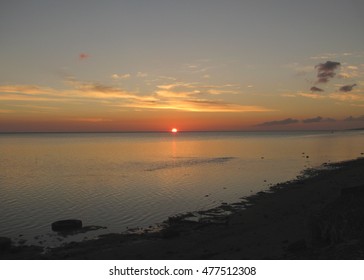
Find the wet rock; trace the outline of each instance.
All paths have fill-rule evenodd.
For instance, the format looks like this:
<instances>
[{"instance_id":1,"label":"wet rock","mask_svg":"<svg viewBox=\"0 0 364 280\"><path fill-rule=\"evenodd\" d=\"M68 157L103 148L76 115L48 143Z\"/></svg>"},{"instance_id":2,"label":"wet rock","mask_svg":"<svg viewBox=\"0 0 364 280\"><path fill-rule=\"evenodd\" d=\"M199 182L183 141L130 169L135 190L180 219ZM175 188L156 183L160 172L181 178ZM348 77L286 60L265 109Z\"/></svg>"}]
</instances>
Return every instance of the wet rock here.
<instances>
[{"instance_id":1,"label":"wet rock","mask_svg":"<svg viewBox=\"0 0 364 280\"><path fill-rule=\"evenodd\" d=\"M6 237L0 237L0 249L3 250L7 250L11 248L11 239Z\"/></svg>"},{"instance_id":2,"label":"wet rock","mask_svg":"<svg viewBox=\"0 0 364 280\"><path fill-rule=\"evenodd\" d=\"M62 220L54 222L51 226L53 231L65 231L81 229L82 227L82 222L81 220L71 219L69 220Z\"/></svg>"}]
</instances>

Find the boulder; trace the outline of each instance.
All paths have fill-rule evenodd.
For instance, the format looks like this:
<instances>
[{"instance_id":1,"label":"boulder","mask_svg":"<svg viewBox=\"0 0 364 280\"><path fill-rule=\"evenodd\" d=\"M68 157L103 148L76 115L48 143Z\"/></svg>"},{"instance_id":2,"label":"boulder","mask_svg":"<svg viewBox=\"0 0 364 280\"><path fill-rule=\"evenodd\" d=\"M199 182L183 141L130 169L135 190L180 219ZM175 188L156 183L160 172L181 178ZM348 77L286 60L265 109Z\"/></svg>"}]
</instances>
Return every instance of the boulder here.
<instances>
[{"instance_id":1,"label":"boulder","mask_svg":"<svg viewBox=\"0 0 364 280\"><path fill-rule=\"evenodd\" d=\"M68 231L82 229L82 220L70 219L68 220L62 220L54 222L51 226L53 231Z\"/></svg>"}]
</instances>

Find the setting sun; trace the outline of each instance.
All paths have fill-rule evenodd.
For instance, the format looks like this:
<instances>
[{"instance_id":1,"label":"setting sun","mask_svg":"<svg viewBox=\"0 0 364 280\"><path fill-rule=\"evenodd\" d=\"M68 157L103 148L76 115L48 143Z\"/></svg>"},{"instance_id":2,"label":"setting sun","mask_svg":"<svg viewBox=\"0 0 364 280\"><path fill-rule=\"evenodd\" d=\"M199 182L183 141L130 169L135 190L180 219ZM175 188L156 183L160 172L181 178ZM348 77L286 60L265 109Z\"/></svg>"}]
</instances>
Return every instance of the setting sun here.
<instances>
[{"instance_id":1,"label":"setting sun","mask_svg":"<svg viewBox=\"0 0 364 280\"><path fill-rule=\"evenodd\" d=\"M171 131L173 133L177 133L178 132L177 128L172 128Z\"/></svg>"}]
</instances>

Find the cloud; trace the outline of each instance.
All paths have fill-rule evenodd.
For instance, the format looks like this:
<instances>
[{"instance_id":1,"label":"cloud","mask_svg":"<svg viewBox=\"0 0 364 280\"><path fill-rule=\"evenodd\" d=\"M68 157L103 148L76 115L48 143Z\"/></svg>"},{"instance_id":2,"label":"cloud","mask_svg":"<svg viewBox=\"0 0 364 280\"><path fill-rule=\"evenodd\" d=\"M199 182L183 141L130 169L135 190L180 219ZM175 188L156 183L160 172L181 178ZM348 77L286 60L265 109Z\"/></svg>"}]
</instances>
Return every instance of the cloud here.
<instances>
[{"instance_id":1,"label":"cloud","mask_svg":"<svg viewBox=\"0 0 364 280\"><path fill-rule=\"evenodd\" d=\"M354 102L352 101L359 102L364 102L364 95L362 94L348 93L344 94L340 93L333 93L328 96L328 97L335 100L344 101L344 102L347 101Z\"/></svg>"},{"instance_id":2,"label":"cloud","mask_svg":"<svg viewBox=\"0 0 364 280\"><path fill-rule=\"evenodd\" d=\"M303 119L302 122L306 124L309 123L327 122L335 122L336 120L332 118L323 118L320 116L313 118Z\"/></svg>"},{"instance_id":3,"label":"cloud","mask_svg":"<svg viewBox=\"0 0 364 280\"><path fill-rule=\"evenodd\" d=\"M297 95L308 98L316 99L320 99L327 98L321 94L313 93L307 93L301 92L297 94Z\"/></svg>"},{"instance_id":4,"label":"cloud","mask_svg":"<svg viewBox=\"0 0 364 280\"><path fill-rule=\"evenodd\" d=\"M312 65L302 65L296 62L294 63L293 63L282 65L286 68L288 68L294 71L295 72L294 76L298 77L302 76L306 76L307 74L313 72Z\"/></svg>"},{"instance_id":5,"label":"cloud","mask_svg":"<svg viewBox=\"0 0 364 280\"><path fill-rule=\"evenodd\" d=\"M288 125L296 123L300 122L298 121L300 120L290 118L286 118L288 119L274 121L266 122L256 125L259 126L269 126L284 125Z\"/></svg>"},{"instance_id":6,"label":"cloud","mask_svg":"<svg viewBox=\"0 0 364 280\"><path fill-rule=\"evenodd\" d=\"M156 101L141 101L125 104L113 105L119 107L123 107L143 109L153 109L151 110L161 109L196 112L246 112L265 112L273 110L260 106L247 106L236 104L227 103L219 100L196 99L178 100L173 100L163 99Z\"/></svg>"},{"instance_id":7,"label":"cloud","mask_svg":"<svg viewBox=\"0 0 364 280\"><path fill-rule=\"evenodd\" d=\"M203 65L206 63L198 63L194 64L186 63L188 64L184 64L183 66L188 72L193 73L205 73L209 70L213 68L211 67L207 67Z\"/></svg>"},{"instance_id":8,"label":"cloud","mask_svg":"<svg viewBox=\"0 0 364 280\"><path fill-rule=\"evenodd\" d=\"M97 118L78 118L74 119L70 119L71 121L82 122L96 123L105 122L109 122L113 121L111 119Z\"/></svg>"},{"instance_id":9,"label":"cloud","mask_svg":"<svg viewBox=\"0 0 364 280\"><path fill-rule=\"evenodd\" d=\"M37 102L44 102L51 101L58 102L62 102L67 101L63 98L53 98L52 96L48 96L42 97L31 95L11 94L0 94L0 100L13 101L18 101Z\"/></svg>"},{"instance_id":10,"label":"cloud","mask_svg":"<svg viewBox=\"0 0 364 280\"><path fill-rule=\"evenodd\" d=\"M323 118L319 116L318 117L306 119L302 120L303 123L312 123L321 122Z\"/></svg>"},{"instance_id":11,"label":"cloud","mask_svg":"<svg viewBox=\"0 0 364 280\"><path fill-rule=\"evenodd\" d=\"M51 94L55 92L54 90L48 87L43 87L36 85L2 85L4 86L0 86L0 92L11 93L19 93L29 95L49 94Z\"/></svg>"},{"instance_id":12,"label":"cloud","mask_svg":"<svg viewBox=\"0 0 364 280\"><path fill-rule=\"evenodd\" d=\"M189 83L177 82L175 83L165 84L161 85L157 85L158 90L155 92L159 95L162 95L166 97L181 97L201 95L213 95L234 94L238 94L239 92L236 86L228 84L226 85L207 85L196 83Z\"/></svg>"},{"instance_id":13,"label":"cloud","mask_svg":"<svg viewBox=\"0 0 364 280\"><path fill-rule=\"evenodd\" d=\"M26 101L35 102L37 101L70 102L77 100L94 99L96 100L101 99L124 99L135 100L156 99L152 96L141 96L134 93L126 91L120 88L104 85L99 83L85 82L79 81L73 77L67 77L66 83L73 88L70 89L58 90L46 87L43 87L35 85L8 85L0 86L0 92L9 94L0 94L0 100Z\"/></svg>"},{"instance_id":14,"label":"cloud","mask_svg":"<svg viewBox=\"0 0 364 280\"><path fill-rule=\"evenodd\" d=\"M148 74L143 72L139 72L135 75L139 78L143 78L148 76Z\"/></svg>"},{"instance_id":15,"label":"cloud","mask_svg":"<svg viewBox=\"0 0 364 280\"><path fill-rule=\"evenodd\" d=\"M4 114L3 113L5 114L6 113L12 113L13 111L12 110L0 109L0 114Z\"/></svg>"},{"instance_id":16,"label":"cloud","mask_svg":"<svg viewBox=\"0 0 364 280\"><path fill-rule=\"evenodd\" d=\"M79 60L85 60L89 58L91 56L85 53L80 53L79 56Z\"/></svg>"},{"instance_id":17,"label":"cloud","mask_svg":"<svg viewBox=\"0 0 364 280\"><path fill-rule=\"evenodd\" d=\"M345 121L351 122L354 121L364 121L364 115L357 117L350 116L347 118L343 120Z\"/></svg>"},{"instance_id":18,"label":"cloud","mask_svg":"<svg viewBox=\"0 0 364 280\"><path fill-rule=\"evenodd\" d=\"M310 59L317 60L327 59L331 59L341 57L360 57L363 55L359 52L355 53L347 52L343 52L341 53L325 53L310 57Z\"/></svg>"},{"instance_id":19,"label":"cloud","mask_svg":"<svg viewBox=\"0 0 364 280\"><path fill-rule=\"evenodd\" d=\"M347 69L356 71L356 70L360 69L358 67L353 65L349 65L348 67L347 65Z\"/></svg>"},{"instance_id":20,"label":"cloud","mask_svg":"<svg viewBox=\"0 0 364 280\"><path fill-rule=\"evenodd\" d=\"M363 73L363 70L361 65L342 65L340 73L338 73L338 77L344 79L351 79L358 78L362 77Z\"/></svg>"},{"instance_id":21,"label":"cloud","mask_svg":"<svg viewBox=\"0 0 364 280\"><path fill-rule=\"evenodd\" d=\"M353 87L357 86L357 84L354 84L350 85L346 85L339 88L339 91L344 92L348 92L352 91Z\"/></svg>"},{"instance_id":22,"label":"cloud","mask_svg":"<svg viewBox=\"0 0 364 280\"><path fill-rule=\"evenodd\" d=\"M324 90L315 86L313 86L309 89L313 92L323 92Z\"/></svg>"},{"instance_id":23,"label":"cloud","mask_svg":"<svg viewBox=\"0 0 364 280\"><path fill-rule=\"evenodd\" d=\"M272 110L265 108L261 106L247 106L235 104L232 104L217 100L208 100L200 99L198 100L186 100L186 103L190 109L190 111L194 111L215 112L263 112L272 111Z\"/></svg>"},{"instance_id":24,"label":"cloud","mask_svg":"<svg viewBox=\"0 0 364 280\"><path fill-rule=\"evenodd\" d=\"M205 85L197 83L189 83L177 82L158 86L154 92L143 94L122 89L123 88L95 82L87 82L81 81L71 76L65 76L65 83L68 88L62 89L56 89L43 87L35 85L6 85L0 86L0 100L17 101L25 101L29 104L39 105L40 101L49 103L44 105L55 104L57 107L75 103L80 104L91 102L96 102L106 110L116 106L124 108L147 109L162 109L186 111L201 112L262 112L273 111L272 109L261 106L231 103L217 99L217 96L224 94L234 94L238 92L236 85ZM34 108L40 111L41 108Z\"/></svg>"},{"instance_id":25,"label":"cloud","mask_svg":"<svg viewBox=\"0 0 364 280\"><path fill-rule=\"evenodd\" d=\"M128 73L126 74L121 75L119 74L113 74L111 77L111 78L116 80L123 79L128 79L132 76Z\"/></svg>"},{"instance_id":26,"label":"cloud","mask_svg":"<svg viewBox=\"0 0 364 280\"><path fill-rule=\"evenodd\" d=\"M336 76L335 70L342 64L338 62L328 61L324 63L321 63L315 66L318 72L317 73L317 83L326 83L332 78Z\"/></svg>"}]
</instances>

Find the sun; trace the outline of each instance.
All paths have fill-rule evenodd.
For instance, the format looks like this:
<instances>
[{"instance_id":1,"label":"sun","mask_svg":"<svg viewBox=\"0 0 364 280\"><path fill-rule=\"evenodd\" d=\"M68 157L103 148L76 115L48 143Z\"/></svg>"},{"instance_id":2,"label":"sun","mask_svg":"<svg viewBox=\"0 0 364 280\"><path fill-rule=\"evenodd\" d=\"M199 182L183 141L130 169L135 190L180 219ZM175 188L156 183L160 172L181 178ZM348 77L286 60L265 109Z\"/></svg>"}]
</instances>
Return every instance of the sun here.
<instances>
[{"instance_id":1,"label":"sun","mask_svg":"<svg viewBox=\"0 0 364 280\"><path fill-rule=\"evenodd\" d=\"M178 129L176 128L172 128L171 131L173 133L177 133L178 131Z\"/></svg>"}]
</instances>

